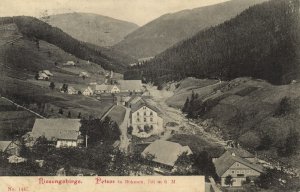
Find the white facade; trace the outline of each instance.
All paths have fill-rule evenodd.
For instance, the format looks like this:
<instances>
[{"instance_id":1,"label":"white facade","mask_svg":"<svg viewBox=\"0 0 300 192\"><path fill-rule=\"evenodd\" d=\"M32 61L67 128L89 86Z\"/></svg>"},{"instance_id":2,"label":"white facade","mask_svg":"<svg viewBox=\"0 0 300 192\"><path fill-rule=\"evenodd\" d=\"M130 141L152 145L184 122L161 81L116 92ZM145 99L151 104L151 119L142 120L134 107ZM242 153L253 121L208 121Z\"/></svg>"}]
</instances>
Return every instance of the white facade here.
<instances>
[{"instance_id":1,"label":"white facade","mask_svg":"<svg viewBox=\"0 0 300 192\"><path fill-rule=\"evenodd\" d=\"M89 87L87 87L82 93L82 95L86 96L90 96L93 95L93 90Z\"/></svg>"},{"instance_id":2,"label":"white facade","mask_svg":"<svg viewBox=\"0 0 300 192\"><path fill-rule=\"evenodd\" d=\"M131 118L131 125L133 128L132 134L141 137L148 137L154 134L161 134L159 133L163 132L163 120L162 118L158 116L157 112L153 110L146 106L142 106L140 109L132 113ZM145 130L145 127L151 127L149 128L153 130L147 132L147 130Z\"/></svg>"},{"instance_id":3,"label":"white facade","mask_svg":"<svg viewBox=\"0 0 300 192\"><path fill-rule=\"evenodd\" d=\"M110 90L111 93L120 93L120 89L115 85L113 85Z\"/></svg>"},{"instance_id":4,"label":"white facade","mask_svg":"<svg viewBox=\"0 0 300 192\"><path fill-rule=\"evenodd\" d=\"M74 140L58 140L56 146L56 148L67 147L77 147L77 139L76 141Z\"/></svg>"},{"instance_id":5,"label":"white facade","mask_svg":"<svg viewBox=\"0 0 300 192\"><path fill-rule=\"evenodd\" d=\"M257 171L241 163L237 162L236 162L222 175L221 180L221 185L224 186L229 186L225 184L226 177L229 175L231 175L233 179L233 183L232 186L242 186L242 182L245 181L246 181L246 177L256 177L260 176L260 172Z\"/></svg>"}]
</instances>

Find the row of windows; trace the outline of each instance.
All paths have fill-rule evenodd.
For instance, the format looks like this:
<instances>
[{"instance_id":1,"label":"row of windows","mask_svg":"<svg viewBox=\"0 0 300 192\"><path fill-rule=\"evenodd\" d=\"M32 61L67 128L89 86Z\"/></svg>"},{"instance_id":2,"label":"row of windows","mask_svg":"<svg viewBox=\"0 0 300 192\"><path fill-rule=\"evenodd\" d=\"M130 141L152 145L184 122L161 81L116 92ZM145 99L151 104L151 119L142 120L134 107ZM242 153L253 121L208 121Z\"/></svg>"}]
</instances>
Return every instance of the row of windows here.
<instances>
[{"instance_id":1,"label":"row of windows","mask_svg":"<svg viewBox=\"0 0 300 192\"><path fill-rule=\"evenodd\" d=\"M140 118L137 118L137 122L140 122ZM150 122L153 122L153 118L150 118ZM144 118L144 122L147 122L147 120L148 119Z\"/></svg>"},{"instance_id":2,"label":"row of windows","mask_svg":"<svg viewBox=\"0 0 300 192\"><path fill-rule=\"evenodd\" d=\"M150 113L151 117L153 114L152 110ZM137 112L137 116L141 115L139 114L141 113ZM147 115L145 111L144 114L145 117Z\"/></svg>"},{"instance_id":3,"label":"row of windows","mask_svg":"<svg viewBox=\"0 0 300 192\"><path fill-rule=\"evenodd\" d=\"M248 174L252 172L252 170L235 170L237 171L233 170L232 169L232 174L236 173L237 174L241 174L248 173Z\"/></svg>"}]
</instances>

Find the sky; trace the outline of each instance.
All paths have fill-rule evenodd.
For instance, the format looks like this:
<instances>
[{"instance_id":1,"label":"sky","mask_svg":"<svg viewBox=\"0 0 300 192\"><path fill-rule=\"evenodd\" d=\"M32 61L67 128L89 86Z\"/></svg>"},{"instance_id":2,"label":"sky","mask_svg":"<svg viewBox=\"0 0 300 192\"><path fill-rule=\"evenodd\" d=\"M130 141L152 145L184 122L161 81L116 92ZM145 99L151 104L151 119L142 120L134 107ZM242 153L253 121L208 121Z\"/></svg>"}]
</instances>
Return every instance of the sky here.
<instances>
[{"instance_id":1,"label":"sky","mask_svg":"<svg viewBox=\"0 0 300 192\"><path fill-rule=\"evenodd\" d=\"M139 25L143 25L154 19L155 19L164 14L175 12L186 9L190 9L224 2L229 0L0 0L0 17L24 15L28 16L41 17L47 9L47 15L75 12L82 12L93 13L111 17L135 23Z\"/></svg>"}]
</instances>

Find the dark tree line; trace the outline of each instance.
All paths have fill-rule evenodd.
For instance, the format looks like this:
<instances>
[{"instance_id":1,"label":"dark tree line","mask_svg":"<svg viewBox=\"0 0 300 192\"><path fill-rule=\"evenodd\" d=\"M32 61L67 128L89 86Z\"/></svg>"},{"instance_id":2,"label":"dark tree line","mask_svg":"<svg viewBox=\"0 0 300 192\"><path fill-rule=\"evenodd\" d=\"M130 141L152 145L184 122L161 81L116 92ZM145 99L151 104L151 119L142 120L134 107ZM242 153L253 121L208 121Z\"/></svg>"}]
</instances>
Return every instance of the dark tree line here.
<instances>
[{"instance_id":1,"label":"dark tree line","mask_svg":"<svg viewBox=\"0 0 300 192\"><path fill-rule=\"evenodd\" d=\"M123 72L125 68L125 64L121 62L102 53L102 52L99 48L90 46L83 42L81 42L73 38L69 35L65 33L60 29L52 26L42 21L32 17L20 16L14 17L4 17L0 19L0 24L4 24L15 23L22 34L32 40L36 42L37 47L39 50L39 40L43 40L51 44L55 45L59 47L65 51L72 54L81 59L90 61L96 63L100 65L107 70L111 70L119 72Z\"/></svg>"},{"instance_id":2,"label":"dark tree line","mask_svg":"<svg viewBox=\"0 0 300 192\"><path fill-rule=\"evenodd\" d=\"M255 78L265 79L274 84L280 84L289 82L296 74L298 68L297 53L299 42L299 1L295 0L290 1L282 0L271 0L271 1L256 5L246 10L236 17L219 25L200 32L193 37L180 43L175 46L168 49L140 67L140 73L146 81L153 82L158 84L172 80L180 80L183 78L191 76L198 78L211 78L227 80L242 76L251 76ZM126 73L124 77L138 76L135 68Z\"/></svg>"},{"instance_id":3,"label":"dark tree line","mask_svg":"<svg viewBox=\"0 0 300 192\"><path fill-rule=\"evenodd\" d=\"M88 137L88 144L94 145L98 142L102 141L113 142L119 139L119 138L121 134L118 126L116 122L112 121L110 117L106 116L103 121L99 119L82 119L81 122L81 126L80 131L83 136L87 135Z\"/></svg>"}]
</instances>

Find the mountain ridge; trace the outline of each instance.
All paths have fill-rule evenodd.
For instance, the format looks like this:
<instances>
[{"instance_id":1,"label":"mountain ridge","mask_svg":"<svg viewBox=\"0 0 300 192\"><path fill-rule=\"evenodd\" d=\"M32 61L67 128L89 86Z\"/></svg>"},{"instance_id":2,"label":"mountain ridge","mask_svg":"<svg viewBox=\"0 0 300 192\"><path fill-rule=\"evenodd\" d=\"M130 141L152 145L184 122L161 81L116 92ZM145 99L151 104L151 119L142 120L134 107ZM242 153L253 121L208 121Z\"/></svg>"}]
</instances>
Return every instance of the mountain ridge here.
<instances>
[{"instance_id":1,"label":"mountain ridge","mask_svg":"<svg viewBox=\"0 0 300 192\"><path fill-rule=\"evenodd\" d=\"M261 78L275 84L288 83L295 78L299 78L299 71L300 37L297 32L300 28L298 7L299 9L299 2L294 0L290 1L277 0L273 0L259 5L256 5L246 10L236 17L219 25L200 32L191 38L179 43L147 62L141 68L144 77L147 81L164 82L172 80L176 80L190 76L198 78L214 78L228 80L238 77L245 76L250 76L256 78Z\"/></svg>"},{"instance_id":2,"label":"mountain ridge","mask_svg":"<svg viewBox=\"0 0 300 192\"><path fill-rule=\"evenodd\" d=\"M192 36L201 30L221 23L235 16L250 6L264 1L266 0L253 0L249 1L241 0L233 0L227 2L188 10L184 10L177 12L163 15L139 28L126 36L124 40L113 46L113 48L121 51L136 58L150 57L160 53L180 41Z\"/></svg>"},{"instance_id":3,"label":"mountain ridge","mask_svg":"<svg viewBox=\"0 0 300 192\"><path fill-rule=\"evenodd\" d=\"M52 15L42 18L44 21L53 26L61 29L75 38L82 41L95 44L99 46L105 46L103 47L111 46L117 43L122 40L125 36L139 27L137 24L130 22L113 18L111 17L101 15L92 13L76 12L68 13Z\"/></svg>"}]
</instances>

